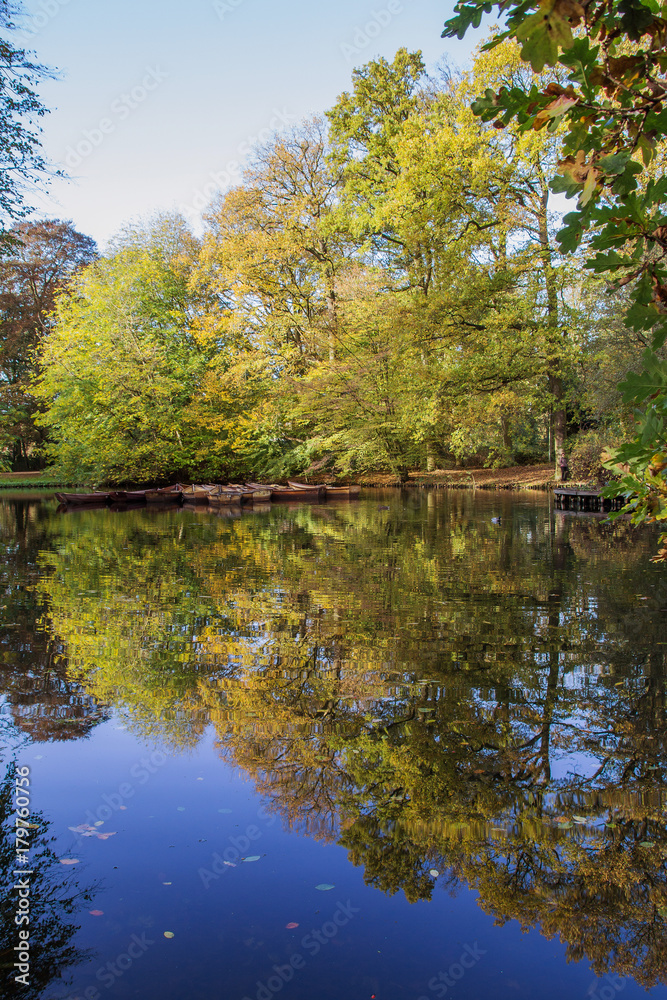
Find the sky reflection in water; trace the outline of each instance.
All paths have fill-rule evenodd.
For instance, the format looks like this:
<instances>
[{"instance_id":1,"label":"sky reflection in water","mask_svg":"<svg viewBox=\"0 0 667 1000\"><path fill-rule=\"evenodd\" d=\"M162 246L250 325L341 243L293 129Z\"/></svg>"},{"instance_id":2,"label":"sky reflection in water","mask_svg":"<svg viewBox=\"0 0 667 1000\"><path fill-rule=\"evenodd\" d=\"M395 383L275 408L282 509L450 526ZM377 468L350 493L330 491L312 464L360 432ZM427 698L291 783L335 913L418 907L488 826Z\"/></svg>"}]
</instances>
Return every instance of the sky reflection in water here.
<instances>
[{"instance_id":1,"label":"sky reflection in water","mask_svg":"<svg viewBox=\"0 0 667 1000\"><path fill-rule=\"evenodd\" d=\"M44 907L41 978L29 997L191 998L329 1000L560 997L667 996L667 842L664 813L666 572L649 563L654 538L621 525L551 511L545 496L411 493L371 494L356 503L279 507L231 518L204 511L80 511L60 516L51 502L4 496L0 509L3 567L0 632L5 765L15 757L32 768L33 798L55 855L42 861L45 880L55 871L72 890ZM3 949L14 944L9 920L3 920ZM4 996L15 991L5 968Z\"/></svg>"}]
</instances>

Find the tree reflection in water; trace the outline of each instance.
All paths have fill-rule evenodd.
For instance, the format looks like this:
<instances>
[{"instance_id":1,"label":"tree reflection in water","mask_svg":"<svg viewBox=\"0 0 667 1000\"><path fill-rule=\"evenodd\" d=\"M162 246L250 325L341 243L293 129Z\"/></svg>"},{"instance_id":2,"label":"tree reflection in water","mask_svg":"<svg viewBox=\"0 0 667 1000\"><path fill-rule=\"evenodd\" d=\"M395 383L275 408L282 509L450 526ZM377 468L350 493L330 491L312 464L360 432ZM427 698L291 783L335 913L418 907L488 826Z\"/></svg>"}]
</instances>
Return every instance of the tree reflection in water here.
<instances>
[{"instance_id":1,"label":"tree reflection in water","mask_svg":"<svg viewBox=\"0 0 667 1000\"><path fill-rule=\"evenodd\" d=\"M449 888L467 884L478 892L481 906L501 922L513 919L566 941L570 958L589 957L597 974L630 975L647 987L667 980L665 786L665 574L648 563L652 542L626 526L551 514L543 501L514 502L456 494L449 498L408 497L379 512L377 503L273 510L265 515L224 520L180 512L82 513L49 523L50 540L41 549L38 589L44 633L61 670L98 704L115 704L137 731L182 746L193 745L212 722L223 758L245 769L286 827L344 845L370 884L387 893L404 892L409 900L428 899L435 888L429 869L444 871Z\"/></svg>"},{"instance_id":2,"label":"tree reflection in water","mask_svg":"<svg viewBox=\"0 0 667 1000\"><path fill-rule=\"evenodd\" d=\"M66 872L52 849L48 823L40 813L32 813L28 822L34 825L30 832L30 905L29 946L30 962L29 985L16 984L14 964L17 960L15 948L19 943L18 928L15 922L18 899L14 886L16 880L12 873L17 867L14 800L15 764L4 767L4 775L0 781L0 868L6 874L0 892L0 994L4 997L16 996L20 1000L42 1000L49 995L48 987L63 986L67 981L69 972L91 957L73 943L74 936L80 928L74 921L78 910L92 900L93 890L79 885L74 874Z\"/></svg>"}]
</instances>

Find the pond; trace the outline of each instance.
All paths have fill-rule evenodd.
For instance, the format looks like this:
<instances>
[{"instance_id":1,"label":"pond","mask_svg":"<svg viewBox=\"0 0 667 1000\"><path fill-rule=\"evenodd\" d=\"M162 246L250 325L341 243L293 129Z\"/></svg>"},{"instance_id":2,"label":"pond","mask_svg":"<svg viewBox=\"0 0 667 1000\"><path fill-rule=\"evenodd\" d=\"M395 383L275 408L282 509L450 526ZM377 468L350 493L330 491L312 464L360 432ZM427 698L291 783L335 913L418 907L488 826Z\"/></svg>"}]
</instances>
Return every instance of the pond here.
<instances>
[{"instance_id":1,"label":"pond","mask_svg":"<svg viewBox=\"0 0 667 1000\"><path fill-rule=\"evenodd\" d=\"M367 492L358 502L272 506L252 512L195 510L81 510L60 514L50 497L0 495L0 667L1 809L3 997L170 1000L388 1000L563 998L667 997L666 669L667 572L650 561L656 535L593 516L554 511L546 494Z\"/></svg>"}]
</instances>

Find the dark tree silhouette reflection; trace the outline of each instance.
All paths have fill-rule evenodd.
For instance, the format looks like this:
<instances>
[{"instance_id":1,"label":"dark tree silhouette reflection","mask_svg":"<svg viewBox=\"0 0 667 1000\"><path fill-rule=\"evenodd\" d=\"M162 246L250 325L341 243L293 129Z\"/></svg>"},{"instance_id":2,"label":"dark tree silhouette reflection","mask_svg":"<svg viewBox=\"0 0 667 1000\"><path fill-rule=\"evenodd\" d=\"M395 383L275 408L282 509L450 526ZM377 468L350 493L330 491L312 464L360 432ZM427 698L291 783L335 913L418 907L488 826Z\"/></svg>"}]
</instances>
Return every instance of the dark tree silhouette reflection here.
<instances>
[{"instance_id":1,"label":"dark tree silhouette reflection","mask_svg":"<svg viewBox=\"0 0 667 1000\"><path fill-rule=\"evenodd\" d=\"M16 878L12 873L22 867L16 863L16 846L14 800L15 765L9 764L0 783L0 867L4 874L2 889L0 893L0 996L20 1000L44 1000L52 995L51 988L66 985L68 972L91 956L72 943L79 926L75 921L77 911L92 900L92 888L83 888L76 882L76 875L61 865L51 845L54 839L49 837L49 824L40 813L32 813L28 822L35 825L30 831L30 870L34 873L30 878L30 935L29 942L30 964L29 985L25 986L14 981L18 971L14 966L16 958L15 946L19 944L18 929L15 922L18 899L15 889Z\"/></svg>"}]
</instances>

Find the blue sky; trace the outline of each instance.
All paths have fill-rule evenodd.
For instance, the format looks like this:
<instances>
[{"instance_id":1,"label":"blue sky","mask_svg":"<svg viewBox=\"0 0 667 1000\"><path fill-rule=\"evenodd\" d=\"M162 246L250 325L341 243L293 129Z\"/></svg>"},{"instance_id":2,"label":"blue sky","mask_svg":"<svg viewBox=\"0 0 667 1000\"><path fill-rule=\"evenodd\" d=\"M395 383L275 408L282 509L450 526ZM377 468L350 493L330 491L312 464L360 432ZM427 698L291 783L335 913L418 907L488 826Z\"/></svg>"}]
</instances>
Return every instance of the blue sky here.
<instances>
[{"instance_id":1,"label":"blue sky","mask_svg":"<svg viewBox=\"0 0 667 1000\"><path fill-rule=\"evenodd\" d=\"M443 23L451 13L454 0L339 0L335 3L292 0L96 0L25 0L24 34L17 37L43 61L60 70L63 78L42 86L42 99L52 111L44 123L44 149L53 162L66 165L72 180L54 182L49 196L39 201L40 211L49 216L72 219L76 227L103 243L126 222L161 210L180 209L194 221L217 186L233 183L249 143L276 127L327 109L349 85L352 68L380 55L390 58L401 45L420 50L431 68L444 56L462 65L481 36L477 31L462 43L440 38Z\"/></svg>"}]
</instances>

